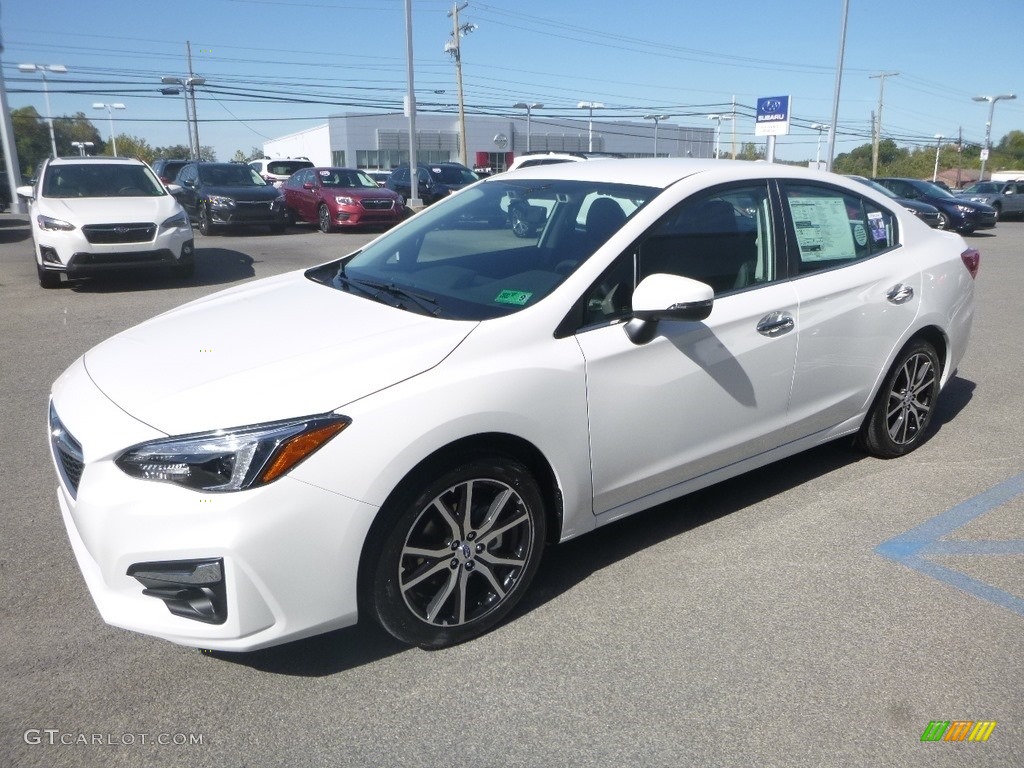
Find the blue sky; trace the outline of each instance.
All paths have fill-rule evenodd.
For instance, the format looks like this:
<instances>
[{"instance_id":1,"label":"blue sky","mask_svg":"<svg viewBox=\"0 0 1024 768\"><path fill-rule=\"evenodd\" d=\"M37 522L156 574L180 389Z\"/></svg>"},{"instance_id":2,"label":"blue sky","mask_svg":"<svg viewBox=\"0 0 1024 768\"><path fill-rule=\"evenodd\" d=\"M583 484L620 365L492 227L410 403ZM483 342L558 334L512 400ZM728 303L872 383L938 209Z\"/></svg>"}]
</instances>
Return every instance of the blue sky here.
<instances>
[{"instance_id":1,"label":"blue sky","mask_svg":"<svg viewBox=\"0 0 1024 768\"><path fill-rule=\"evenodd\" d=\"M30 104L45 113L40 77L18 72L18 63L65 64L69 73L49 76L53 114L87 113L106 139L110 128L106 112L92 109L93 102L122 102L127 108L114 114L116 132L139 136L155 146L186 142L183 100L158 94L160 76L187 74L186 41L191 43L194 72L208 81L198 96L201 140L224 159L274 138L324 122L330 113L400 111L406 86L405 0L200 0L52 3L7 0L0 8L4 71L12 109ZM470 0L459 21L478 25L461 43L466 104L468 113L517 114L510 105L525 100L546 105L532 114L536 131L545 122L584 118L577 101L603 102L607 108L594 113L596 131L603 119L638 119L651 112L666 114L678 125L711 126L705 114L730 111L734 96L738 104L737 141L754 141L751 111L758 97L791 94L795 129L777 142L777 156L789 160L813 159L818 138L810 123L830 123L842 14L842 0L735 0L729 3L658 0L615 5L577 0ZM971 96L1018 93L1018 100L997 103L992 131L993 143L1011 130L1024 130L1024 3L1019 0L850 0L836 155L869 141L871 113L879 104L879 72L900 72L884 80L883 133L904 145L933 143L935 133L981 143L989 106L973 102ZM456 110L455 66L443 49L452 32L450 0L413 0L414 56L417 100L426 111ZM727 122L721 134L725 151L733 135Z\"/></svg>"}]
</instances>

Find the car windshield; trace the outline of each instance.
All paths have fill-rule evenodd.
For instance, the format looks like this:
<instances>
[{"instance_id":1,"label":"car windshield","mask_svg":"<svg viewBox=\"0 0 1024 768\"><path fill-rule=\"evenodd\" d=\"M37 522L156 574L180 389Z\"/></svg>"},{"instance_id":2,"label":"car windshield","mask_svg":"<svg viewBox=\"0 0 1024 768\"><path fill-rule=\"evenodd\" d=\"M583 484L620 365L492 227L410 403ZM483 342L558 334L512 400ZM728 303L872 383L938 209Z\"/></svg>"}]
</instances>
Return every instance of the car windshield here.
<instances>
[{"instance_id":1,"label":"car windshield","mask_svg":"<svg viewBox=\"0 0 1024 768\"><path fill-rule=\"evenodd\" d=\"M318 173L322 187L353 188L368 188L379 189L378 184L364 172L350 169L321 169Z\"/></svg>"},{"instance_id":2,"label":"car windshield","mask_svg":"<svg viewBox=\"0 0 1024 768\"><path fill-rule=\"evenodd\" d=\"M441 183L455 185L467 185L479 180L478 176L468 169L456 166L428 166L429 173L434 180Z\"/></svg>"},{"instance_id":3,"label":"car windshield","mask_svg":"<svg viewBox=\"0 0 1024 768\"><path fill-rule=\"evenodd\" d=\"M349 257L309 270L306 277L339 290L404 309L452 319L481 320L507 315L538 303L582 264L637 211L662 191L658 188L573 180L534 180L504 181L495 177L417 214L412 220Z\"/></svg>"},{"instance_id":4,"label":"car windshield","mask_svg":"<svg viewBox=\"0 0 1024 768\"><path fill-rule=\"evenodd\" d=\"M871 179L858 176L849 176L853 179L868 186L877 192L893 199L898 199L898 195L886 187Z\"/></svg>"},{"instance_id":5,"label":"car windshield","mask_svg":"<svg viewBox=\"0 0 1024 768\"><path fill-rule=\"evenodd\" d=\"M1000 192L1001 186L990 182L980 183L969 186L964 191L965 193L980 194L997 194Z\"/></svg>"},{"instance_id":6,"label":"car windshield","mask_svg":"<svg viewBox=\"0 0 1024 768\"><path fill-rule=\"evenodd\" d=\"M232 187L237 186L245 187L250 186L265 187L266 183L255 171L246 165L238 164L224 164L199 168L199 178L204 185Z\"/></svg>"},{"instance_id":7,"label":"car windshield","mask_svg":"<svg viewBox=\"0 0 1024 768\"><path fill-rule=\"evenodd\" d=\"M935 184L929 182L921 181L915 183L915 187L923 194L929 195L935 197L945 199L957 199L949 191Z\"/></svg>"},{"instance_id":8,"label":"car windshield","mask_svg":"<svg viewBox=\"0 0 1024 768\"><path fill-rule=\"evenodd\" d=\"M147 167L139 165L104 163L77 164L49 166L44 177L42 191L43 197L68 198L145 197L154 197L166 194L165 188Z\"/></svg>"}]
</instances>

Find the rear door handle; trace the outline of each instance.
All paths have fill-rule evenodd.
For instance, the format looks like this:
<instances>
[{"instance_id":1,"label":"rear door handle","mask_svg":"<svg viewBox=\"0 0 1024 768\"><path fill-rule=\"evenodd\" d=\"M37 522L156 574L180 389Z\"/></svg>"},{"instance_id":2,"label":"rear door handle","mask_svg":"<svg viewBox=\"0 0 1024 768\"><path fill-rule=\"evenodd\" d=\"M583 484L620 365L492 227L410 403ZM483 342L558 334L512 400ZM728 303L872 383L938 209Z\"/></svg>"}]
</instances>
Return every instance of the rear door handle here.
<instances>
[{"instance_id":1,"label":"rear door handle","mask_svg":"<svg viewBox=\"0 0 1024 768\"><path fill-rule=\"evenodd\" d=\"M762 318L757 324L756 329L761 334L770 337L774 337L782 335L792 330L795 326L794 318L788 312L776 311L770 313Z\"/></svg>"}]
</instances>

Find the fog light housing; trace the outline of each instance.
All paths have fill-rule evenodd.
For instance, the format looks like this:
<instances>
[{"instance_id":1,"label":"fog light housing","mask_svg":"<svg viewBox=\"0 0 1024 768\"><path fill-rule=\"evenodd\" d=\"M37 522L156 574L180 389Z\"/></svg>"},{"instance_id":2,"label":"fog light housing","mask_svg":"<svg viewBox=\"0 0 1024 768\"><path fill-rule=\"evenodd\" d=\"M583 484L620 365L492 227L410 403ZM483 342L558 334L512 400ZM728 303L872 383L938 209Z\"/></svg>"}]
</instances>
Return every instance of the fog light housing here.
<instances>
[{"instance_id":1,"label":"fog light housing","mask_svg":"<svg viewBox=\"0 0 1024 768\"><path fill-rule=\"evenodd\" d=\"M223 624L227 618L226 586L222 558L212 559L135 563L128 568L127 575L133 577L145 587L142 594L162 600L173 615L210 624Z\"/></svg>"},{"instance_id":2,"label":"fog light housing","mask_svg":"<svg viewBox=\"0 0 1024 768\"><path fill-rule=\"evenodd\" d=\"M48 246L40 246L40 252L43 263L62 264L55 248Z\"/></svg>"}]
</instances>

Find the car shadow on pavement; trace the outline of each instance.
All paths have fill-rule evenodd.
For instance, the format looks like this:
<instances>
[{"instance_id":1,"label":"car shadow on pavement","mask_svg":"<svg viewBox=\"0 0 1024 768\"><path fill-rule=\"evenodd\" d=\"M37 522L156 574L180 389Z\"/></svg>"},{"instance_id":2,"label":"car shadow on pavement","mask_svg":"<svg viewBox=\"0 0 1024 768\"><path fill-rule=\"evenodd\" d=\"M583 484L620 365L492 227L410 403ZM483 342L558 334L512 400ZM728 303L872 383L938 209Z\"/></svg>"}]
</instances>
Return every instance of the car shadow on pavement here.
<instances>
[{"instance_id":1,"label":"car shadow on pavement","mask_svg":"<svg viewBox=\"0 0 1024 768\"><path fill-rule=\"evenodd\" d=\"M0 215L0 243L9 244L30 240L31 236L31 230L27 219L16 218L6 215ZM29 256L31 257L32 248L29 248Z\"/></svg>"},{"instance_id":2,"label":"car shadow on pavement","mask_svg":"<svg viewBox=\"0 0 1024 768\"><path fill-rule=\"evenodd\" d=\"M152 290L165 290L174 286L189 287L214 286L238 282L255 277L254 259L245 253L223 248L197 248L195 254L196 266L194 276L187 278L176 278L167 270L117 273L68 281L61 285L77 292L106 293Z\"/></svg>"},{"instance_id":3,"label":"car shadow on pavement","mask_svg":"<svg viewBox=\"0 0 1024 768\"><path fill-rule=\"evenodd\" d=\"M847 439L840 439L610 524L571 541L550 547L524 600L496 630L541 607L577 586L595 573L646 550L706 524L868 458ZM292 676L313 677L328 676L411 650L368 620L355 626L259 651L246 653L206 652L212 657L267 672ZM929 439L969 403L976 385L972 381L954 377L943 392L929 428Z\"/></svg>"}]
</instances>

